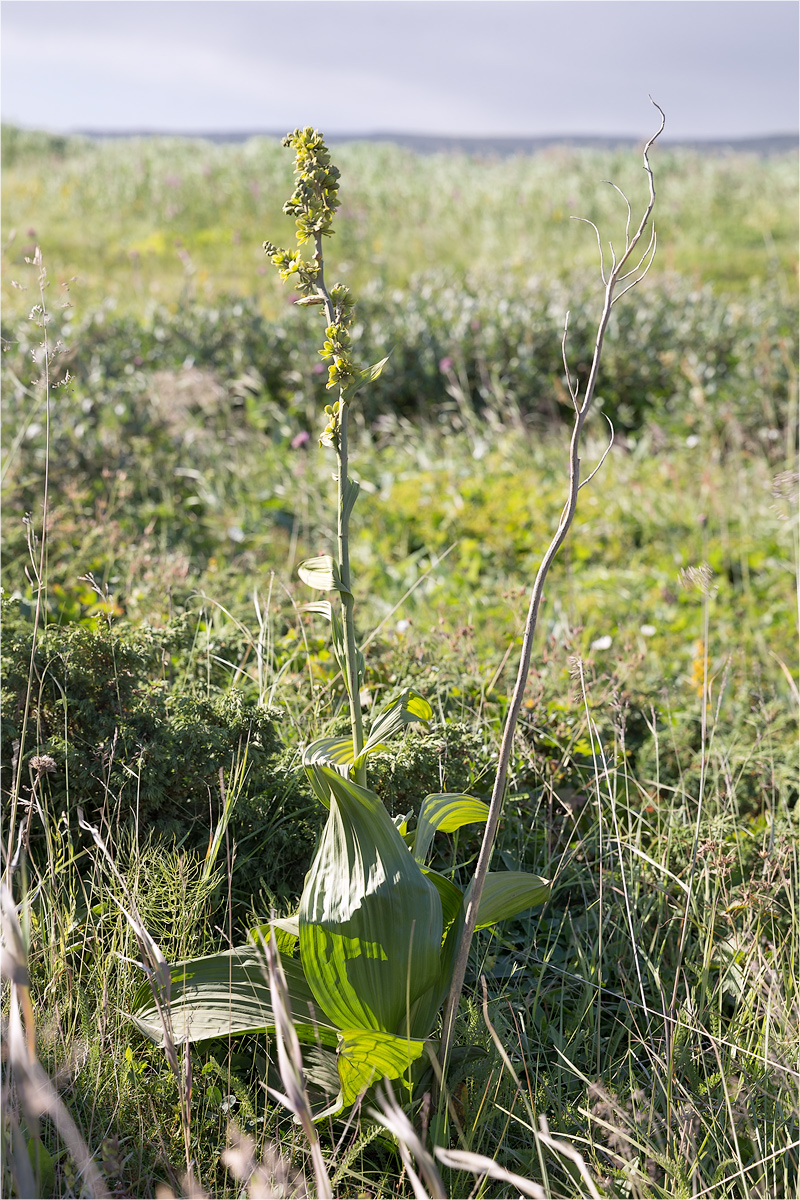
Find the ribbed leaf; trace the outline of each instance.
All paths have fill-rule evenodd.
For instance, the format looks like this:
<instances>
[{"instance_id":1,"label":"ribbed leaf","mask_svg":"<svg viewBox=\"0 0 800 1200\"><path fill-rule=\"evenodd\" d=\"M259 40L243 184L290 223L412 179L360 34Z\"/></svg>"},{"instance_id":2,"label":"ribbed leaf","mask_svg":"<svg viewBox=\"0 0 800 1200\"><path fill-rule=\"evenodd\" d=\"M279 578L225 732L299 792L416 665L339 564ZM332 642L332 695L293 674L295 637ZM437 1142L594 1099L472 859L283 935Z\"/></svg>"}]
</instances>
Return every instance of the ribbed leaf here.
<instances>
[{"instance_id":1,"label":"ribbed leaf","mask_svg":"<svg viewBox=\"0 0 800 1200\"><path fill-rule=\"evenodd\" d=\"M323 766L315 766L315 774L329 789L329 816L306 881L300 905L300 952L308 983L327 1018L341 1028L401 1033L408 1004L435 984L439 976L442 933L442 908L437 889L422 874L377 795Z\"/></svg>"},{"instance_id":2,"label":"ribbed leaf","mask_svg":"<svg viewBox=\"0 0 800 1200\"><path fill-rule=\"evenodd\" d=\"M290 957L294 954L299 936L299 920L297 914L287 918L276 918L269 922L252 927L248 932L248 942L256 946L265 945L273 935L280 955Z\"/></svg>"},{"instance_id":3,"label":"ribbed leaf","mask_svg":"<svg viewBox=\"0 0 800 1200\"><path fill-rule=\"evenodd\" d=\"M327 810L330 804L330 793L324 778L321 773L321 768L315 764L305 767L307 777L316 796Z\"/></svg>"},{"instance_id":4,"label":"ribbed leaf","mask_svg":"<svg viewBox=\"0 0 800 1200\"><path fill-rule=\"evenodd\" d=\"M443 927L445 932L455 918L462 904L463 894L460 888L449 879L429 868L422 866L422 870L424 875L433 883L437 890L442 904L443 920Z\"/></svg>"},{"instance_id":5,"label":"ribbed leaf","mask_svg":"<svg viewBox=\"0 0 800 1200\"><path fill-rule=\"evenodd\" d=\"M322 1109L314 1109L314 1120L318 1121L341 1110L343 1106L338 1068L338 1057L336 1052L322 1046L305 1044L301 1046L303 1071L309 1090L320 1092L326 1098Z\"/></svg>"},{"instance_id":6,"label":"ribbed leaf","mask_svg":"<svg viewBox=\"0 0 800 1200\"><path fill-rule=\"evenodd\" d=\"M476 929L488 928L501 920L516 916L531 907L544 903L550 895L550 881L529 873L503 871L487 873L478 910ZM471 898L472 887L471 883L464 894L464 909Z\"/></svg>"},{"instance_id":7,"label":"ribbed leaf","mask_svg":"<svg viewBox=\"0 0 800 1200\"><path fill-rule=\"evenodd\" d=\"M421 806L413 849L414 856L421 865L425 863L434 835L437 831L452 832L466 825L476 823L485 823L488 817L489 808L485 803L470 796L451 793L427 795Z\"/></svg>"},{"instance_id":8,"label":"ribbed leaf","mask_svg":"<svg viewBox=\"0 0 800 1200\"><path fill-rule=\"evenodd\" d=\"M346 524L352 511L360 490L360 485L358 482L348 478L344 491L343 498L343 519Z\"/></svg>"},{"instance_id":9,"label":"ribbed leaf","mask_svg":"<svg viewBox=\"0 0 800 1200\"><path fill-rule=\"evenodd\" d=\"M343 1031L338 1053L338 1065L343 1104L348 1105L353 1104L368 1087L386 1077L393 1080L402 1078L409 1070L412 1064L424 1053L425 1040L411 1039L371 1030L347 1030Z\"/></svg>"},{"instance_id":10,"label":"ribbed leaf","mask_svg":"<svg viewBox=\"0 0 800 1200\"><path fill-rule=\"evenodd\" d=\"M434 984L424 993L419 996L412 1007L409 1030L411 1037L427 1039L434 1027L441 1006L450 988L458 945L463 929L465 912L463 901L454 919L448 930L441 948L438 977Z\"/></svg>"},{"instance_id":11,"label":"ribbed leaf","mask_svg":"<svg viewBox=\"0 0 800 1200\"><path fill-rule=\"evenodd\" d=\"M405 689L398 698L389 705L378 717L372 727L359 760L362 763L368 754L383 748L386 742L409 723L419 722L426 723L430 721L433 714L430 704L418 693L411 689Z\"/></svg>"},{"instance_id":12,"label":"ribbed leaf","mask_svg":"<svg viewBox=\"0 0 800 1200\"><path fill-rule=\"evenodd\" d=\"M337 565L330 555L322 555L304 561L298 568L298 574L303 581L311 587L323 591L337 590L346 593L347 591L342 584Z\"/></svg>"},{"instance_id":13,"label":"ribbed leaf","mask_svg":"<svg viewBox=\"0 0 800 1200\"><path fill-rule=\"evenodd\" d=\"M403 839L407 845L409 844L407 840L408 834L408 820L412 814L410 812L405 814L399 814L392 818L394 824Z\"/></svg>"},{"instance_id":14,"label":"ribbed leaf","mask_svg":"<svg viewBox=\"0 0 800 1200\"><path fill-rule=\"evenodd\" d=\"M252 945L243 948L181 963L171 967L170 1011L176 1043L265 1030L274 1026L274 1017L262 953ZM336 1046L337 1032L321 1011L307 982L299 959L285 958L283 965L289 991L291 1014L301 1040ZM164 1033L149 983L144 983L134 998L130 1018L144 1035L160 1046L164 1046Z\"/></svg>"},{"instance_id":15,"label":"ribbed leaf","mask_svg":"<svg viewBox=\"0 0 800 1200\"><path fill-rule=\"evenodd\" d=\"M324 616L332 625L332 644L334 656L343 677L346 686L348 686L344 641L344 632L341 620L329 600L322 600L303 605L301 611L313 612ZM363 682L365 674L365 660L362 651L357 648L356 655L359 689Z\"/></svg>"},{"instance_id":16,"label":"ribbed leaf","mask_svg":"<svg viewBox=\"0 0 800 1200\"><path fill-rule=\"evenodd\" d=\"M315 765L326 766L336 770L345 778L349 777L350 768L353 762L353 742L351 737L320 738L311 743L303 752L302 758L303 764L307 768Z\"/></svg>"},{"instance_id":17,"label":"ribbed leaf","mask_svg":"<svg viewBox=\"0 0 800 1200\"><path fill-rule=\"evenodd\" d=\"M427 722L432 716L430 705L417 693L407 688L377 719L358 760L359 765L366 761L370 754L384 748L386 740L406 725L413 722ZM349 778L353 760L353 741L347 737L330 737L315 740L303 751L303 764L307 769L318 766L327 766L334 769L345 778ZM317 782L312 778L315 793L320 794ZM473 800L473 804L481 803Z\"/></svg>"}]
</instances>

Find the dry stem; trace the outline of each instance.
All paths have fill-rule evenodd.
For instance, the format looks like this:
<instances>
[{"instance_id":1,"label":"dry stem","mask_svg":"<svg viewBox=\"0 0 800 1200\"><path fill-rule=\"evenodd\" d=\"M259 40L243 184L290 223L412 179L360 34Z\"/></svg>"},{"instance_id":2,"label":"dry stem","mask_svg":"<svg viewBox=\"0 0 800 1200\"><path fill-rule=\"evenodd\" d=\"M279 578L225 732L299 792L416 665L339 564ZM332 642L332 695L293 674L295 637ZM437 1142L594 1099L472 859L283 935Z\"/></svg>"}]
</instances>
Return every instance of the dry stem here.
<instances>
[{"instance_id":1,"label":"dry stem","mask_svg":"<svg viewBox=\"0 0 800 1200\"><path fill-rule=\"evenodd\" d=\"M580 480L580 437L593 400L599 370L603 341L615 301L614 290L618 282L633 273L635 277L625 290L639 282L649 268L655 249L655 235L653 230L648 248L633 271L623 275L623 269L641 240L654 206L655 198L654 180L648 157L649 150L664 128L665 116L659 106L653 102L661 115L660 129L646 143L643 153L644 168L649 180L649 201L635 234L629 237L630 215L626 226L625 249L618 262L612 246L612 266L607 278L600 248L602 277L605 285L604 303L598 326L592 363L582 402L567 370L567 380L575 411L569 454L569 475L568 494L556 532L542 560L532 589L517 677L504 729L486 828L472 886L472 893L457 954L452 983L445 1007L440 1062L446 1067L481 897L495 841L504 798L514 736L529 672L532 647L545 580L552 564L569 531L575 514ZM649 254L650 260L640 274L636 274Z\"/></svg>"}]
</instances>

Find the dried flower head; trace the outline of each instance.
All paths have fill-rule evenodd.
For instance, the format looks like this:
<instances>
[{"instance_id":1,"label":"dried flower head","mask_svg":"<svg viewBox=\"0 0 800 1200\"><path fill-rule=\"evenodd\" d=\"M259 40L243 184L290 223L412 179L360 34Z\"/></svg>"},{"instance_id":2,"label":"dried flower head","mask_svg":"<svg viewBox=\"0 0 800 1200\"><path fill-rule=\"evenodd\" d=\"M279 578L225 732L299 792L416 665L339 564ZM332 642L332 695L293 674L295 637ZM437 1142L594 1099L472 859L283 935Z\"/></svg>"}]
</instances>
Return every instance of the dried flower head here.
<instances>
[{"instance_id":1,"label":"dried flower head","mask_svg":"<svg viewBox=\"0 0 800 1200\"><path fill-rule=\"evenodd\" d=\"M32 771L36 773L39 778L46 774L54 773L56 770L56 761L49 755L35 755L30 760L29 765Z\"/></svg>"}]
</instances>

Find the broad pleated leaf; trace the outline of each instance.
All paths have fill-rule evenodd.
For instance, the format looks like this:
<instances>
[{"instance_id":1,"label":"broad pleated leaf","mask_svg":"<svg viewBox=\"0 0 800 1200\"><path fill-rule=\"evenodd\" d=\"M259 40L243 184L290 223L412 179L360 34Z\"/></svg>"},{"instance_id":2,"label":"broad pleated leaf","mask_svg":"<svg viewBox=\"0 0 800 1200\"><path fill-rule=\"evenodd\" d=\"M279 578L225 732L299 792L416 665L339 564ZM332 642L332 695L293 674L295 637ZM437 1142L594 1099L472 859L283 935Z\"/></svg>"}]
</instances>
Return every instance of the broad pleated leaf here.
<instances>
[{"instance_id":1,"label":"broad pleated leaf","mask_svg":"<svg viewBox=\"0 0 800 1200\"><path fill-rule=\"evenodd\" d=\"M456 917L463 901L463 894L460 888L450 880L441 874L423 866L422 868L423 873L437 889L442 904L443 920L443 929L446 931L451 923Z\"/></svg>"},{"instance_id":2,"label":"broad pleated leaf","mask_svg":"<svg viewBox=\"0 0 800 1200\"><path fill-rule=\"evenodd\" d=\"M307 777L316 796L324 807L328 810L330 803L330 793L319 765L313 764L305 768Z\"/></svg>"},{"instance_id":3,"label":"broad pleated leaf","mask_svg":"<svg viewBox=\"0 0 800 1200\"><path fill-rule=\"evenodd\" d=\"M296 914L290 917L273 919L269 922L252 927L248 932L248 942L256 946L265 945L274 936L280 956L291 957L294 953L299 936L299 918Z\"/></svg>"},{"instance_id":4,"label":"broad pleated leaf","mask_svg":"<svg viewBox=\"0 0 800 1200\"><path fill-rule=\"evenodd\" d=\"M336 770L345 778L349 777L350 768L353 762L353 742L351 737L331 737L314 740L303 752L302 757L303 764L306 768L318 765L329 767Z\"/></svg>"},{"instance_id":5,"label":"broad pleated leaf","mask_svg":"<svg viewBox=\"0 0 800 1200\"><path fill-rule=\"evenodd\" d=\"M384 747L388 740L407 725L416 722L426 723L430 721L433 714L430 704L418 693L411 689L405 689L398 698L389 705L378 717L372 727L359 760L360 763L371 753Z\"/></svg>"},{"instance_id":6,"label":"broad pleated leaf","mask_svg":"<svg viewBox=\"0 0 800 1200\"><path fill-rule=\"evenodd\" d=\"M301 1051L304 1076L310 1090L322 1093L326 1099L322 1109L313 1109L314 1120L319 1121L324 1117L341 1111L343 1104L338 1067L338 1057L336 1052L322 1046L305 1044L301 1046ZM312 1105L315 1099L311 1095Z\"/></svg>"},{"instance_id":7,"label":"broad pleated leaf","mask_svg":"<svg viewBox=\"0 0 800 1200\"><path fill-rule=\"evenodd\" d=\"M300 905L300 953L310 988L328 1019L343 1028L400 1033L408 1005L438 981L442 935L442 908L437 889L423 875L377 795L322 765L313 769L329 790L329 817L307 877Z\"/></svg>"},{"instance_id":8,"label":"broad pleated leaf","mask_svg":"<svg viewBox=\"0 0 800 1200\"><path fill-rule=\"evenodd\" d=\"M412 1007L409 1031L411 1037L427 1039L434 1028L441 1007L450 989L457 950L464 924L465 909L462 901L454 920L448 930L441 948L438 977L432 986L419 996Z\"/></svg>"},{"instance_id":9,"label":"broad pleated leaf","mask_svg":"<svg viewBox=\"0 0 800 1200\"><path fill-rule=\"evenodd\" d=\"M342 1040L339 1047L338 1064L343 1104L348 1105L353 1104L367 1088L386 1077L393 1080L402 1078L409 1070L411 1066L424 1052L425 1040L411 1039L377 1031L353 1030L347 1029L342 1031Z\"/></svg>"},{"instance_id":10,"label":"broad pleated leaf","mask_svg":"<svg viewBox=\"0 0 800 1200\"><path fill-rule=\"evenodd\" d=\"M420 864L424 864L436 831L452 832L466 825L476 823L485 823L488 817L489 808L485 803L470 796L452 793L442 793L427 796L421 806L413 849L414 856Z\"/></svg>"},{"instance_id":11,"label":"broad pleated leaf","mask_svg":"<svg viewBox=\"0 0 800 1200\"><path fill-rule=\"evenodd\" d=\"M412 814L410 813L395 815L392 819L393 823L407 845L409 844L406 840L408 833L408 821Z\"/></svg>"},{"instance_id":12,"label":"broad pleated leaf","mask_svg":"<svg viewBox=\"0 0 800 1200\"><path fill-rule=\"evenodd\" d=\"M304 561L298 568L298 575L310 587L324 591L337 590L341 592L347 592L342 583L337 565L330 555L322 555Z\"/></svg>"},{"instance_id":13,"label":"broad pleated leaf","mask_svg":"<svg viewBox=\"0 0 800 1200\"><path fill-rule=\"evenodd\" d=\"M386 740L406 725L413 722L427 722L432 716L430 705L420 695L408 689L378 717L358 759L359 765L366 761L370 754L384 748ZM303 764L307 769L319 766L331 767L345 778L349 778L354 761L352 739L348 737L329 737L315 740L303 751ZM319 795L319 788L316 781L312 779L315 792Z\"/></svg>"},{"instance_id":14,"label":"broad pleated leaf","mask_svg":"<svg viewBox=\"0 0 800 1200\"><path fill-rule=\"evenodd\" d=\"M501 920L516 916L531 907L544 903L550 895L550 882L542 877L523 872L487 872L478 910L476 929L488 928ZM471 883L464 894L464 905L465 909L471 897L472 887Z\"/></svg>"},{"instance_id":15,"label":"broad pleated leaf","mask_svg":"<svg viewBox=\"0 0 800 1200\"><path fill-rule=\"evenodd\" d=\"M238 949L177 964L171 968L170 1011L176 1043L268 1030L275 1024L263 955L254 946ZM316 1002L298 959L286 958L283 965L289 991L291 1014L301 1040L336 1046L337 1033ZM164 1046L164 1033L149 983L144 983L134 998L130 1017L142 1033L158 1045Z\"/></svg>"}]
</instances>

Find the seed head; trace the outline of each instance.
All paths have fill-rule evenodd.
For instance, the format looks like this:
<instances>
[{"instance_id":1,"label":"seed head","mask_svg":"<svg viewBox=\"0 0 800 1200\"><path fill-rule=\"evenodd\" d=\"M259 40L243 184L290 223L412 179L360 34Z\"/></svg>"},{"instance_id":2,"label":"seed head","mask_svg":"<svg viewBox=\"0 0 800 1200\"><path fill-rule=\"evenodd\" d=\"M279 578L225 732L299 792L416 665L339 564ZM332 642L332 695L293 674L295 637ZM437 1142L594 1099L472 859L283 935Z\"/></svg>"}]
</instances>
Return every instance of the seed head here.
<instances>
[{"instance_id":1,"label":"seed head","mask_svg":"<svg viewBox=\"0 0 800 1200\"><path fill-rule=\"evenodd\" d=\"M50 755L35 755L30 760L29 764L32 771L35 771L39 778L46 774L52 773L56 771L56 762Z\"/></svg>"}]
</instances>

